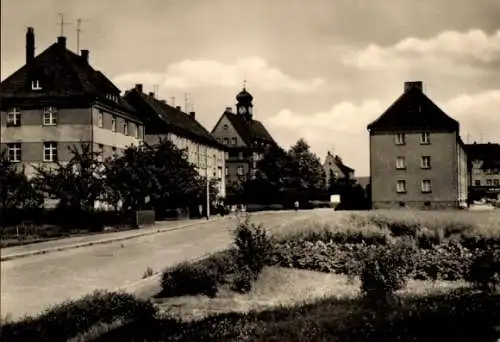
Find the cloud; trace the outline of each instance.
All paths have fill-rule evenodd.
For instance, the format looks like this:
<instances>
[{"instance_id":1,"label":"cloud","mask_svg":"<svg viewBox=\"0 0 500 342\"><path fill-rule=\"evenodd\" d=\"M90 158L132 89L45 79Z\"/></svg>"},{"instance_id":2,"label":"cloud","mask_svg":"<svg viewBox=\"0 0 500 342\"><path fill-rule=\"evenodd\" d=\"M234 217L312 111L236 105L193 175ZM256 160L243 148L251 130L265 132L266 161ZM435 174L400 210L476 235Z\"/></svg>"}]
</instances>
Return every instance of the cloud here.
<instances>
[{"instance_id":1,"label":"cloud","mask_svg":"<svg viewBox=\"0 0 500 342\"><path fill-rule=\"evenodd\" d=\"M340 155L347 164L355 168L357 175L369 175L369 151L367 125L378 117L396 98L396 96L385 103L379 100L367 100L359 103L345 102L338 103L323 111L308 113L299 113L285 108L264 122L283 146L290 146L300 137L304 137L323 160L328 149ZM452 117L460 122L461 128L461 135L465 142L469 137L471 142L482 137L483 141L498 142L498 127L500 127L500 116L498 112L500 105L500 90L491 90L486 92L471 94L462 94L444 101L433 99L437 105Z\"/></svg>"},{"instance_id":2,"label":"cloud","mask_svg":"<svg viewBox=\"0 0 500 342\"><path fill-rule=\"evenodd\" d=\"M217 61L209 60L186 60L171 64L167 68L165 72L159 73L142 72L122 74L115 78L114 82L128 86L135 83L158 84L162 87L173 89L190 89L198 87L209 87L213 86L228 87L232 88L241 86L243 79L247 79L250 84L254 87L258 87L265 91L288 91L300 93L306 93L311 92L325 84L325 80L321 78L314 78L305 80L301 80L288 75L275 67L269 66L265 60L257 57L238 59L234 64L224 64Z\"/></svg>"},{"instance_id":3,"label":"cloud","mask_svg":"<svg viewBox=\"0 0 500 342\"><path fill-rule=\"evenodd\" d=\"M436 36L424 39L412 37L406 38L391 46L383 46L372 44L360 50L349 49L342 55L341 59L344 64L356 67L365 70L369 69L406 68L411 66L432 67L439 67L450 63L456 66L461 66L465 71L474 65L494 63L500 61L500 29L490 35L478 29L472 29L466 32L444 31Z\"/></svg>"}]
</instances>

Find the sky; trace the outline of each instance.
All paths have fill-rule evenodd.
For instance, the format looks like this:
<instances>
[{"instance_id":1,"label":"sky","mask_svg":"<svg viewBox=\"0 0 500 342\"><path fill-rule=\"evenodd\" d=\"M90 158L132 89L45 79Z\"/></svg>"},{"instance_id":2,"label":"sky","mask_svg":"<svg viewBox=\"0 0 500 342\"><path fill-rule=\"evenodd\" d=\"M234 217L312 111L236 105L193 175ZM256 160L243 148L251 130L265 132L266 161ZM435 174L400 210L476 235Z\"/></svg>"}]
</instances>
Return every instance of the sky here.
<instances>
[{"instance_id":1,"label":"sky","mask_svg":"<svg viewBox=\"0 0 500 342\"><path fill-rule=\"evenodd\" d=\"M54 42L60 34L58 13L64 13L64 32L71 50L76 51L76 19L81 17L80 49L90 49L90 63L105 74L123 91L141 82L146 92L157 90L158 97L184 108L186 96L189 110L194 109L197 118L210 132L226 107L236 105L235 97L246 79L247 90L254 96L254 118L263 122L278 143L285 149L303 137L323 161L328 150L338 155L361 176L369 176L368 124L376 118L402 94L404 81L423 81L425 93L449 115L460 122L460 134L465 142L500 142L500 0L246 0L38 0L35 7L32 0L1 0L1 78L5 78L24 64L26 26L35 27L36 55Z\"/></svg>"}]
</instances>

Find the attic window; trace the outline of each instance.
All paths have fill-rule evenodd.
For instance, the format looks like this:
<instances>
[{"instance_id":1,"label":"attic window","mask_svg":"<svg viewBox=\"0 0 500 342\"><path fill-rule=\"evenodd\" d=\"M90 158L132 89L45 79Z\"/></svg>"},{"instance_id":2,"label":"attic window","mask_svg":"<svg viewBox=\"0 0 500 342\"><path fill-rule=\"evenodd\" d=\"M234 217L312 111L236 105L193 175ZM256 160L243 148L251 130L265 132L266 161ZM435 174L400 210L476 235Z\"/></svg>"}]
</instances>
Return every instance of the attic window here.
<instances>
[{"instance_id":1,"label":"attic window","mask_svg":"<svg viewBox=\"0 0 500 342\"><path fill-rule=\"evenodd\" d=\"M228 125L226 124L224 124L223 129L225 131L229 130L228 129Z\"/></svg>"},{"instance_id":2,"label":"attic window","mask_svg":"<svg viewBox=\"0 0 500 342\"><path fill-rule=\"evenodd\" d=\"M116 103L118 102L118 96L111 94L107 94L106 96L106 100L107 99Z\"/></svg>"},{"instance_id":3,"label":"attic window","mask_svg":"<svg viewBox=\"0 0 500 342\"><path fill-rule=\"evenodd\" d=\"M42 90L42 88L40 84L40 81L38 80L33 80L31 84L32 90Z\"/></svg>"}]
</instances>

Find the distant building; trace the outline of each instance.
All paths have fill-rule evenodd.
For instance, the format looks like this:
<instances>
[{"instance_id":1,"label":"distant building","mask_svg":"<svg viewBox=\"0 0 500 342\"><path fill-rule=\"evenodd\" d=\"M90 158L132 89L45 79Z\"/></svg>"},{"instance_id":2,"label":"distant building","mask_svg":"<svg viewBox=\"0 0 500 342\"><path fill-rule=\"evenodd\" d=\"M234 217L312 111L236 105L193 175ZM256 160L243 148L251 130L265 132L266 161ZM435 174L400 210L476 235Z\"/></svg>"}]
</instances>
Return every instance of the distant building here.
<instances>
[{"instance_id":1,"label":"distant building","mask_svg":"<svg viewBox=\"0 0 500 342\"><path fill-rule=\"evenodd\" d=\"M466 145L466 149L471 169L471 176L470 189L483 197L494 197L500 199L500 144L495 143L479 144L475 143Z\"/></svg>"},{"instance_id":2,"label":"distant building","mask_svg":"<svg viewBox=\"0 0 500 342\"><path fill-rule=\"evenodd\" d=\"M140 118L144 122L145 128L145 141L149 144L154 144L158 143L160 138L164 138L168 139L180 149L187 149L187 153L188 161L195 165L200 175L217 180L218 188L218 195L224 198L226 195L226 184L224 175L225 167L225 147L216 140L195 118L195 112L184 113L179 106L175 107L168 105L166 101L155 98L154 93L144 94L142 84L138 84L132 89L127 91L124 97L129 104L136 110Z\"/></svg>"},{"instance_id":3,"label":"distant building","mask_svg":"<svg viewBox=\"0 0 500 342\"><path fill-rule=\"evenodd\" d=\"M36 170L32 166L41 165L53 166L55 161L65 162L71 158L68 147L88 142L94 151L99 153L102 159L119 152L128 146L141 144L144 134L142 122L138 119L134 110L120 97L120 90L104 75L89 64L89 50L82 50L80 56L66 49L66 37L58 37L57 41L35 57L35 38L33 28L28 28L26 35L26 64L0 83L0 139L1 149L6 149L10 161L25 165L27 175L32 176Z\"/></svg>"},{"instance_id":4,"label":"distant building","mask_svg":"<svg viewBox=\"0 0 500 342\"><path fill-rule=\"evenodd\" d=\"M446 114L423 93L422 82L405 82L403 94L376 120L367 126L370 136L370 167L372 208L416 207L421 208L456 208L466 205L468 186L468 171L465 147L459 133L459 123Z\"/></svg>"},{"instance_id":5,"label":"distant building","mask_svg":"<svg viewBox=\"0 0 500 342\"><path fill-rule=\"evenodd\" d=\"M236 97L237 102L236 106L237 114L233 113L232 108L228 106L225 111L221 116L213 129L212 134L218 141L226 146L228 150L228 157L226 161L226 182L229 184L253 177L257 166L257 162L262 158L266 148L271 145L276 145L275 141L261 122L253 119L253 96L244 88Z\"/></svg>"},{"instance_id":6,"label":"distant building","mask_svg":"<svg viewBox=\"0 0 500 342\"><path fill-rule=\"evenodd\" d=\"M329 184L332 176L337 180L341 182L349 181L354 181L355 175L355 170L351 168L344 164L342 160L338 155L334 155L328 150L323 167L325 172L326 182L327 186Z\"/></svg>"}]
</instances>

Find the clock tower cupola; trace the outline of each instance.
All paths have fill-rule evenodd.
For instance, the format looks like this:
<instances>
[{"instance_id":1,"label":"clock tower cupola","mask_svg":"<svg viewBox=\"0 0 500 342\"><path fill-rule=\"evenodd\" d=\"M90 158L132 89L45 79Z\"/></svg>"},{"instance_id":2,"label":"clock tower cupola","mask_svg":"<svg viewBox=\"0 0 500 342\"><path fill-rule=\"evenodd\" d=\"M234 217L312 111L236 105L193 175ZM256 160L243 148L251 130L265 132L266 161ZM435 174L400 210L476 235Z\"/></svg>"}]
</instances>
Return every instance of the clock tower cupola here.
<instances>
[{"instance_id":1,"label":"clock tower cupola","mask_svg":"<svg viewBox=\"0 0 500 342\"><path fill-rule=\"evenodd\" d=\"M240 115L244 116L247 120L251 120L252 119L253 111L253 105L252 103L253 97L246 89L245 85L246 81L245 80L243 89L241 92L237 94L236 98L237 102L236 106L237 112Z\"/></svg>"}]
</instances>

